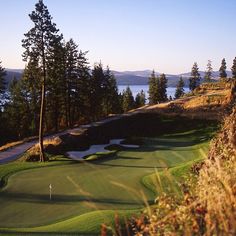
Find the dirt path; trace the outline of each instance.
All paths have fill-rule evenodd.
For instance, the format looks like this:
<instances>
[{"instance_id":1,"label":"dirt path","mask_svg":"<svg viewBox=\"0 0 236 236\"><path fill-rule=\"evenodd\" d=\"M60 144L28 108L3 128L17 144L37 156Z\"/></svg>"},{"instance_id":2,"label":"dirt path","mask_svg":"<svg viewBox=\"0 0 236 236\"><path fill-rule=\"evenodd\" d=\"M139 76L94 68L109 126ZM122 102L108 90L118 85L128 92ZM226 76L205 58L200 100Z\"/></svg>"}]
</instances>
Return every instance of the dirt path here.
<instances>
[{"instance_id":1,"label":"dirt path","mask_svg":"<svg viewBox=\"0 0 236 236\"><path fill-rule=\"evenodd\" d=\"M18 158L26 151L34 145L38 143L38 140L33 140L35 141L32 141L20 144L8 149L4 151L0 151L0 164L3 164L17 159ZM69 133L73 133L81 131L81 128L73 128L75 129L71 129L52 135L48 136L44 138L45 141L59 136L65 134Z\"/></svg>"}]
</instances>

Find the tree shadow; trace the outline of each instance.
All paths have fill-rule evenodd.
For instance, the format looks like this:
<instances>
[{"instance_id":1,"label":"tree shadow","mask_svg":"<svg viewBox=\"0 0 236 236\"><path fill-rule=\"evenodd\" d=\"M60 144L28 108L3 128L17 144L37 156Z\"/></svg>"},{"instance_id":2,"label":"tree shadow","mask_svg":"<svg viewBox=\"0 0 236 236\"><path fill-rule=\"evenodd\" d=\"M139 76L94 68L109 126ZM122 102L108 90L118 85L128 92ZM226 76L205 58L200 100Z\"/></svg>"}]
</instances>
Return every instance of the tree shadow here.
<instances>
[{"instance_id":1,"label":"tree shadow","mask_svg":"<svg viewBox=\"0 0 236 236\"><path fill-rule=\"evenodd\" d=\"M124 200L112 198L98 198L91 196L79 195L70 195L54 194L52 195L52 199L50 200L49 194L44 194L22 193L18 193L2 192L0 198L0 199L4 200L22 202L26 203L47 204L55 204L68 205L77 203L88 202L99 204L114 205L119 205L136 206L145 205L141 198L139 199L141 200L134 199Z\"/></svg>"}]
</instances>

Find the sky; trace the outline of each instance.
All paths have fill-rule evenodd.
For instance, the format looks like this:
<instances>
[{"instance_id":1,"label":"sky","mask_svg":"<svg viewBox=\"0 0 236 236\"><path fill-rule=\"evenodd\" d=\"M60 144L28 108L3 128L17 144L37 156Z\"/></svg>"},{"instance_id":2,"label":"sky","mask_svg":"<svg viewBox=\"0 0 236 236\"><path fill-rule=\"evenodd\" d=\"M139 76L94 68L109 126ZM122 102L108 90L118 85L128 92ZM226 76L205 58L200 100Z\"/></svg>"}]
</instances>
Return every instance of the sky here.
<instances>
[{"instance_id":1,"label":"sky","mask_svg":"<svg viewBox=\"0 0 236 236\"><path fill-rule=\"evenodd\" d=\"M87 55L91 65L100 60L104 66L109 65L111 69L121 71L154 69L159 72L170 74L176 74L190 71L194 62L198 63L200 70L205 70L207 61L211 59L214 70L218 70L222 59L225 58L229 70L236 55L236 0L44 0L55 23L66 40L73 38L79 46L82 51L89 51ZM24 37L24 33L28 32L33 25L27 15L33 11L37 0L0 0L1 12L0 16L1 28L0 59L3 67L17 69L26 67L22 57L23 49L20 42Z\"/></svg>"}]
</instances>

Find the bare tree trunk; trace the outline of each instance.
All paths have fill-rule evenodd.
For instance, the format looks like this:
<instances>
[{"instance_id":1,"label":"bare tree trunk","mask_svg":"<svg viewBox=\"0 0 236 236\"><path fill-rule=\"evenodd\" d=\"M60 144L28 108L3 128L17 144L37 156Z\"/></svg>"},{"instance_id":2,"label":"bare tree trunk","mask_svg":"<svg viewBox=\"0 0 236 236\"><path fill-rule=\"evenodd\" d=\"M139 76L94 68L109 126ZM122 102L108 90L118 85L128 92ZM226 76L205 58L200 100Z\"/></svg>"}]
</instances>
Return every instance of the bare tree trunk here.
<instances>
[{"instance_id":1,"label":"bare tree trunk","mask_svg":"<svg viewBox=\"0 0 236 236\"><path fill-rule=\"evenodd\" d=\"M41 100L40 116L39 129L39 138L40 156L40 162L44 162L48 160L47 159L44 152L43 139L44 133L44 125L45 107L45 93L46 75L46 65L45 58L44 47L44 43L42 41L42 51L43 69L43 79L42 83Z\"/></svg>"},{"instance_id":2,"label":"bare tree trunk","mask_svg":"<svg viewBox=\"0 0 236 236\"><path fill-rule=\"evenodd\" d=\"M46 161L45 158L43 142L43 136L44 120L44 114L45 98L45 85L43 80L41 91L42 89L41 94L41 103L40 114L39 131L39 140L40 156L40 162L44 162Z\"/></svg>"},{"instance_id":3,"label":"bare tree trunk","mask_svg":"<svg viewBox=\"0 0 236 236\"><path fill-rule=\"evenodd\" d=\"M67 122L68 120L67 127L71 128L71 103L70 88L70 84L69 81L67 87L68 85L67 103L66 106L67 104L67 117L68 119Z\"/></svg>"}]
</instances>

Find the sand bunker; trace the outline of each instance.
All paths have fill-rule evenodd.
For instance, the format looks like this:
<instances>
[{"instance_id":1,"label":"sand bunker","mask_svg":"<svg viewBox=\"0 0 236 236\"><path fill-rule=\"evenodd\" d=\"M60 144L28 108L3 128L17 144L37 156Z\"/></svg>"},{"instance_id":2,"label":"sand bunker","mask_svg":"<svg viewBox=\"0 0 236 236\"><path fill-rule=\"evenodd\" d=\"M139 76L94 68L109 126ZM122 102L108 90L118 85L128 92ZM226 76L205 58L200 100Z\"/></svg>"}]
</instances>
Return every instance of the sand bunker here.
<instances>
[{"instance_id":1,"label":"sand bunker","mask_svg":"<svg viewBox=\"0 0 236 236\"><path fill-rule=\"evenodd\" d=\"M126 148L139 148L139 145L125 145L120 143L125 140L123 139L113 139L111 140L110 140L109 144L93 145L91 145L89 149L84 151L73 151L67 152L67 155L71 158L75 160L84 160L84 157L88 156L93 154L102 152L102 153L106 152L110 152L109 150L105 149L107 146L112 145L119 145Z\"/></svg>"}]
</instances>

